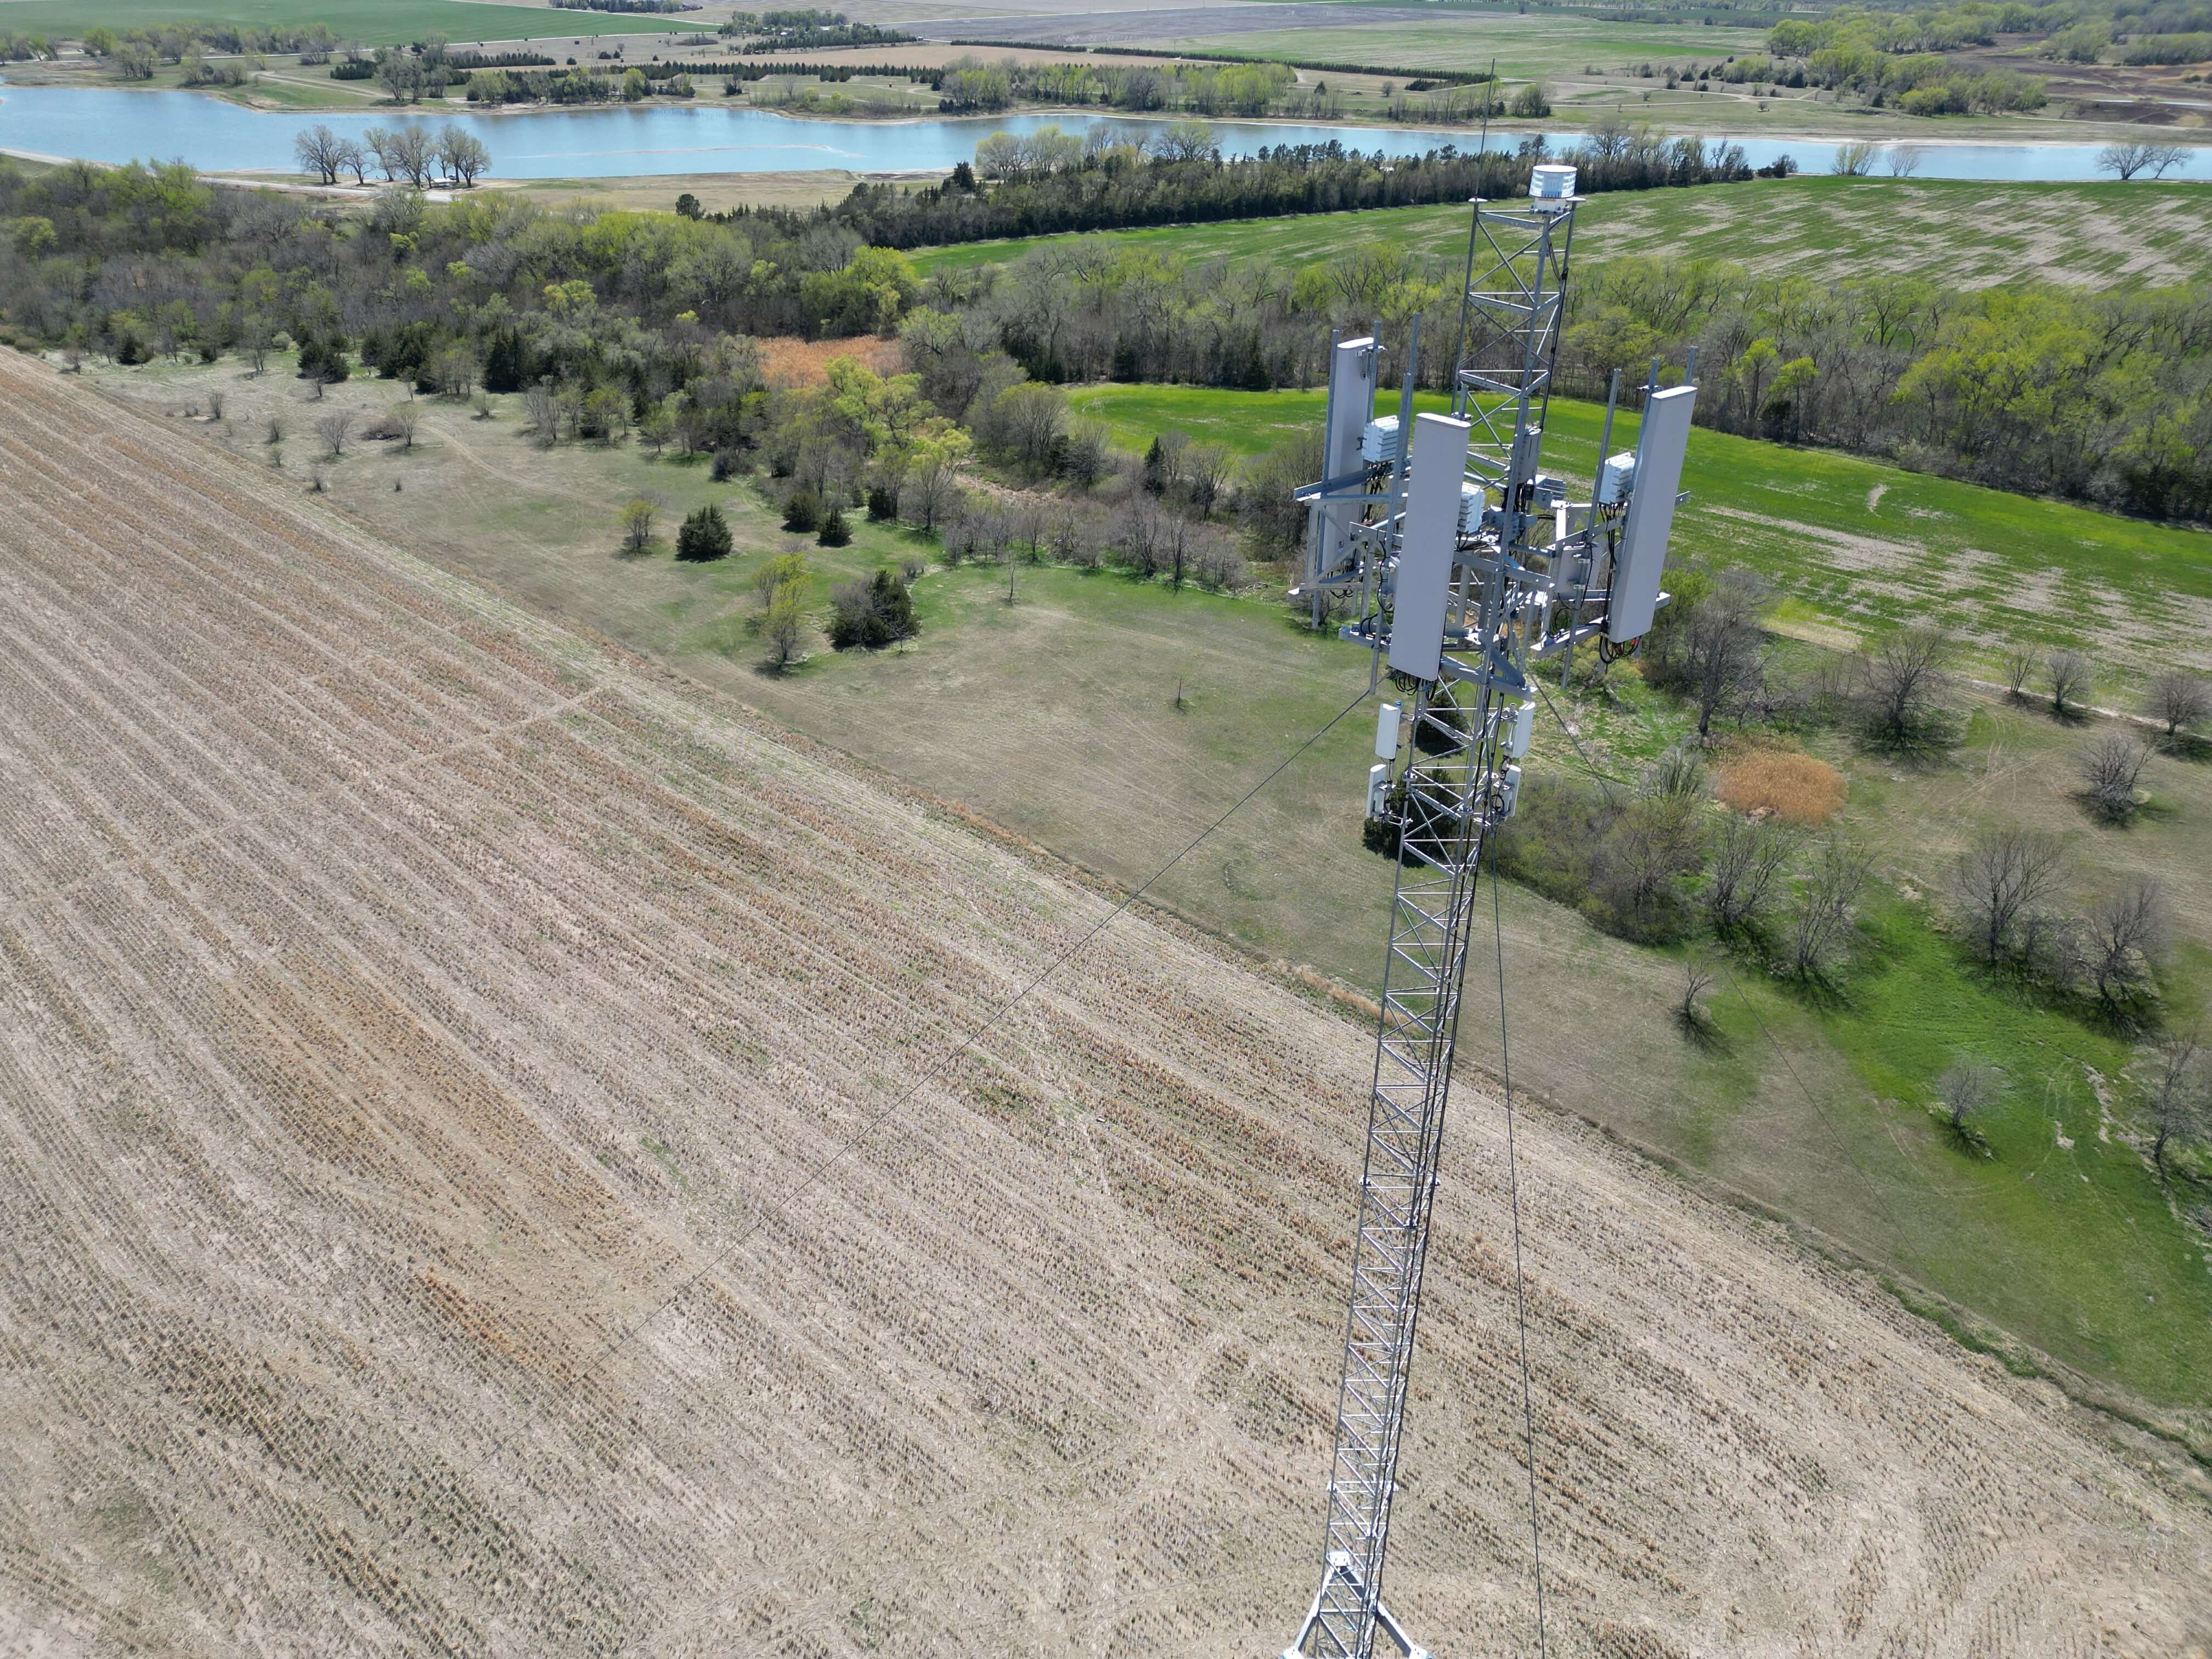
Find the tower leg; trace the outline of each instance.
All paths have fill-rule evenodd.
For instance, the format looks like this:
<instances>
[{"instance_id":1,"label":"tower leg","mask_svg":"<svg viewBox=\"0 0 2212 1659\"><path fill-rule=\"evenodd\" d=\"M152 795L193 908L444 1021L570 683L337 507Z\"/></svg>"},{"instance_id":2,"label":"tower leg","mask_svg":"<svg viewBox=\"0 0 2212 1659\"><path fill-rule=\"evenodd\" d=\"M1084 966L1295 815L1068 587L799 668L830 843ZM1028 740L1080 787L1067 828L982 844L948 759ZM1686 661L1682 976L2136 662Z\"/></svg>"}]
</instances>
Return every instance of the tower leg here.
<instances>
[{"instance_id":1,"label":"tower leg","mask_svg":"<svg viewBox=\"0 0 2212 1659\"><path fill-rule=\"evenodd\" d=\"M1279 1659L1308 1659L1304 1648L1316 1625L1320 1623L1323 1601L1340 1580L1356 1589L1358 1583L1357 1571L1348 1553L1341 1552L1332 1553L1321 1589L1317 1593L1293 1643L1281 1655ZM1375 1625L1392 1641L1405 1659L1433 1659L1429 1651L1415 1644L1384 1605L1378 1601L1375 1607Z\"/></svg>"}]
</instances>

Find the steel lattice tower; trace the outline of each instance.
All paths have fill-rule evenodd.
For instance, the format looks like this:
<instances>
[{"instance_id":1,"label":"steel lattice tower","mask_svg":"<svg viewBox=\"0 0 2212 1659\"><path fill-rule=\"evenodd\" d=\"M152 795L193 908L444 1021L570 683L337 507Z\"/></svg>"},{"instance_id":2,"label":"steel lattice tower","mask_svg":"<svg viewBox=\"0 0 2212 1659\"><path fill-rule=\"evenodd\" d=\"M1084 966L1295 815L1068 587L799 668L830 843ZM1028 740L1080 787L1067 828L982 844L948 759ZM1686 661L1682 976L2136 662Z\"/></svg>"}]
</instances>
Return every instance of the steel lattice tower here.
<instances>
[{"instance_id":1,"label":"steel lattice tower","mask_svg":"<svg viewBox=\"0 0 2212 1659\"><path fill-rule=\"evenodd\" d=\"M1576 198L1562 198L1511 210L1476 200L1471 228L1452 408L1465 426L1466 507L1453 543L1443 647L1432 676L1413 676L1408 690L1410 758L1394 798L1399 842L1328 1507L1322 1586L1285 1659L1370 1659L1378 1628L1413 1659L1427 1659L1382 1605L1385 1554L1474 898L1489 833L1511 809L1526 739L1529 654L1547 648L1553 601L1570 599L1559 644L1590 629L1573 605L1587 602L1597 541L1589 507L1572 536L1563 508L1536 470L1563 310ZM1366 522L1346 535L1354 557L1336 580L1367 595L1366 613L1343 635L1386 650L1396 620L1396 561L1404 544L1410 432L1401 431L1390 478L1327 479L1303 492L1320 521L1357 503Z\"/></svg>"}]
</instances>

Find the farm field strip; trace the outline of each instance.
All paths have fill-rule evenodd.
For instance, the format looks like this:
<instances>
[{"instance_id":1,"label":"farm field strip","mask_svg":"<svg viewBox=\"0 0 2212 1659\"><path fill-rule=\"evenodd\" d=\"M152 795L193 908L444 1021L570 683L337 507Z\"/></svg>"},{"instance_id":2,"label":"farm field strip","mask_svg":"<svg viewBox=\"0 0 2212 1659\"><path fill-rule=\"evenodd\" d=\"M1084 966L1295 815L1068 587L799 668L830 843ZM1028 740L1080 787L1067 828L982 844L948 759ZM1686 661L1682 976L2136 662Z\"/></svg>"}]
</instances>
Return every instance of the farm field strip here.
<instances>
[{"instance_id":1,"label":"farm field strip","mask_svg":"<svg viewBox=\"0 0 2212 1659\"><path fill-rule=\"evenodd\" d=\"M2189 279L2212 262L2212 187L2185 182L2059 185L1811 176L1593 195L1577 212L1577 264L1628 256L1709 258L1820 281L1881 274L1925 276L1965 288L2033 280L2103 287L2120 283L2170 283ZM1387 243L1455 272L1467 245L1467 209L1451 204L1087 233L1111 242L1194 260L1265 258L1287 270L1361 246ZM923 272L1006 262L1066 237L1042 237L921 248L913 257Z\"/></svg>"},{"instance_id":2,"label":"farm field strip","mask_svg":"<svg viewBox=\"0 0 2212 1659\"><path fill-rule=\"evenodd\" d=\"M586 642L371 539L280 475L172 441L157 496L106 525L40 478L82 476L112 501L166 428L12 356L0 361L0 441L49 471L10 470L0 528L7 637L52 691L0 730L11 860L46 836L101 842L0 909L0 1365L21 1382L0 1410L12 1490L0 1513L0 1592L36 1642L85 1646L149 1620L204 1648L708 1654L769 1632L809 1635L824 1654L951 1649L988 1624L991 1647L1203 1652L1273 1638L1304 1596L1369 1052L1366 1034L1159 920L1125 915L838 1163L825 1158L1106 911L1109 900L611 648ZM2126 1595L2124 1651L2172 1651L2212 1570L2212 1517L2058 1395L1967 1357L1875 1289L1642 1165L1571 1121L1538 1114L1522 1128L1546 1520L1560 1615L1584 1647L1622 1620L1680 1649L1736 1628L1748 1639L1954 1645L1982 1608L2024 1640L2092 1641ZM1461 1103L1407 1462L1401 1599L1425 1631L1472 1653L1528 1633L1500 1122L1472 1093ZM340 664L368 664L346 701L319 696ZM1856 1587L1840 1606L1815 1565L1843 1561ZM601 1351L681 1286L668 1311L610 1356ZM212 799L238 810L179 836Z\"/></svg>"}]
</instances>

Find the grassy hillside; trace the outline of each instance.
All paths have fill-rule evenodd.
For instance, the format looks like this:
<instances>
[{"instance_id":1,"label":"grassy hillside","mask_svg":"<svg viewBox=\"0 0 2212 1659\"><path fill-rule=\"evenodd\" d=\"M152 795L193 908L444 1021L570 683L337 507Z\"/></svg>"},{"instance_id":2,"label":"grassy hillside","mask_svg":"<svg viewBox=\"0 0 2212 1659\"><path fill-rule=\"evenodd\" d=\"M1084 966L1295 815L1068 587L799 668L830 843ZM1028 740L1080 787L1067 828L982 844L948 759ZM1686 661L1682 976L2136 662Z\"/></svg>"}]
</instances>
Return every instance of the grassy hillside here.
<instances>
[{"instance_id":1,"label":"grassy hillside","mask_svg":"<svg viewBox=\"0 0 2212 1659\"><path fill-rule=\"evenodd\" d=\"M1806 176L1790 179L1593 196L1577 214L1576 252L1582 259L1665 253L1735 260L1757 270L1829 277L1879 272L1921 274L1960 287L2031 279L2102 286L2122 282L2169 283L2199 275L2212 261L2212 185L2184 182L2062 185ZM1195 260L1268 258L1290 270L1364 243L1387 241L1449 261L1465 256L1468 210L1449 205L1271 218L1105 233L1115 240ZM923 250L915 257L921 269L964 268L1014 259L1047 239L1026 239Z\"/></svg>"},{"instance_id":2,"label":"grassy hillside","mask_svg":"<svg viewBox=\"0 0 2212 1659\"><path fill-rule=\"evenodd\" d=\"M454 42L611 33L653 33L683 20L476 3L472 0L15 0L0 9L8 30L70 38L99 23L118 30L210 19L264 27L290 27L325 22L342 37L372 45L413 40L431 31L443 32Z\"/></svg>"}]
</instances>

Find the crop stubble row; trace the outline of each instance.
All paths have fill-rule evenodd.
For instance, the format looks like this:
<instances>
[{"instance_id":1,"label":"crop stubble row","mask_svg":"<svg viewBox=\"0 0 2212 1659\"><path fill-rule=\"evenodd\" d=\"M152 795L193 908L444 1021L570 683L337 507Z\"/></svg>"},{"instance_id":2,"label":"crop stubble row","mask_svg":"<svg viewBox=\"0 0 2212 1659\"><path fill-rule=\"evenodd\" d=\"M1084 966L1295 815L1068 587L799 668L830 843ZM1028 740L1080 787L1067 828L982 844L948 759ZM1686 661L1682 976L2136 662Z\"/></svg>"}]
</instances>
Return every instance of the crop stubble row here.
<instances>
[{"instance_id":1,"label":"crop stubble row","mask_svg":"<svg viewBox=\"0 0 2212 1659\"><path fill-rule=\"evenodd\" d=\"M6 1212L0 1446L28 1478L0 1500L0 1602L61 1648L156 1629L182 1649L596 1653L862 1649L1190 1652L1274 1638L1307 1588L1365 1060L1362 1036L1188 939L1127 916L834 1163L830 1156L1106 910L1103 898L380 545L265 477L13 359L0 360L0 1201ZM2094 1437L2049 1394L1966 1362L1877 1298L1556 1123L1525 1140L1541 1498L1570 1652L1812 1642L1824 1651L2171 1651L2208 1579L2204 1516ZM1493 1109L1470 1096L1458 1110L1406 1462L1397 1600L1438 1648L1501 1652L1528 1633L1501 1151Z\"/></svg>"}]
</instances>

